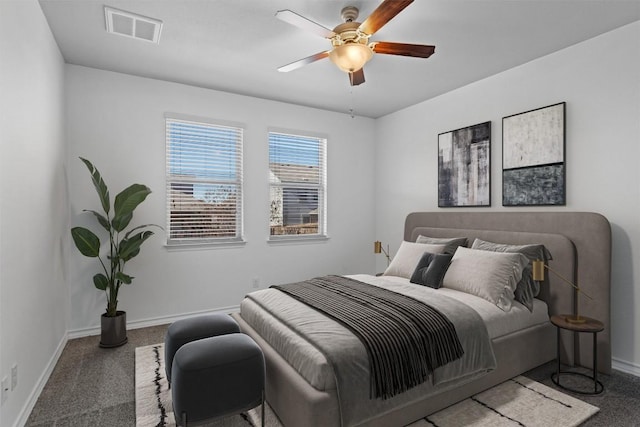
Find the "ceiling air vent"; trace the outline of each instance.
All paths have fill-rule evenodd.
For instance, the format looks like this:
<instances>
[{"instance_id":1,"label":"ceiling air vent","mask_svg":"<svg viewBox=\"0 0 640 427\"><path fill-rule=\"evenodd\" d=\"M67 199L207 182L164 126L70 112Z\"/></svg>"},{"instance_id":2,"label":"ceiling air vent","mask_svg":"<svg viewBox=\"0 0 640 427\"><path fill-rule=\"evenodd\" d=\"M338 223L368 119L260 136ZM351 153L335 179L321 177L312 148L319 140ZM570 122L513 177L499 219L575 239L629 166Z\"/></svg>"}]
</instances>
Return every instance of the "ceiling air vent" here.
<instances>
[{"instance_id":1,"label":"ceiling air vent","mask_svg":"<svg viewBox=\"0 0 640 427\"><path fill-rule=\"evenodd\" d=\"M107 32L133 38L155 43L158 44L162 27L162 21L132 13L105 6L105 15Z\"/></svg>"}]
</instances>

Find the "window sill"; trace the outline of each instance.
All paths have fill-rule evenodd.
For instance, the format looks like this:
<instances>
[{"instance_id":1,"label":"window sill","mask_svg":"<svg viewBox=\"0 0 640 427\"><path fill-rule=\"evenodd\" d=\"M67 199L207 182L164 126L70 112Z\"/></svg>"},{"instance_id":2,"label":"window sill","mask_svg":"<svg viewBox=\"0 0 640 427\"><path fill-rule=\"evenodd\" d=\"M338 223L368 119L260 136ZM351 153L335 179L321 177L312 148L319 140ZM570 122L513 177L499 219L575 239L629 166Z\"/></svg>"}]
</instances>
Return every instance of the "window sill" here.
<instances>
[{"instance_id":1,"label":"window sill","mask_svg":"<svg viewBox=\"0 0 640 427\"><path fill-rule=\"evenodd\" d=\"M290 236L272 236L267 240L268 244L281 245L309 244L327 242L330 238L325 235L315 235L311 236L297 235Z\"/></svg>"},{"instance_id":2,"label":"window sill","mask_svg":"<svg viewBox=\"0 0 640 427\"><path fill-rule=\"evenodd\" d=\"M197 250L204 250L221 249L239 247L244 247L248 243L244 240L235 240L231 241L222 241L218 242L212 241L204 242L182 243L165 243L165 248L169 251Z\"/></svg>"}]
</instances>

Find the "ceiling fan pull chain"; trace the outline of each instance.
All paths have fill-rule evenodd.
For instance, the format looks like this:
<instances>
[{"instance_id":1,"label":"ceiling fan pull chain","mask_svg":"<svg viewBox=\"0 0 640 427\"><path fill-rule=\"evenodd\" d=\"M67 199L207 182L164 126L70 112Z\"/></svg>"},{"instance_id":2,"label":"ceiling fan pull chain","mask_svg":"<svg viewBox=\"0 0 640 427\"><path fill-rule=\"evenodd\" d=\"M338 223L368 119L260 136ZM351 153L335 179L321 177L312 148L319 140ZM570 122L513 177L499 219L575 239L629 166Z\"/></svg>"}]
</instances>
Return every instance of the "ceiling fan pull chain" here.
<instances>
[{"instance_id":1,"label":"ceiling fan pull chain","mask_svg":"<svg viewBox=\"0 0 640 427\"><path fill-rule=\"evenodd\" d=\"M355 119L354 106L354 101L353 86L350 86L350 95L351 107L349 110L350 117L353 119Z\"/></svg>"}]
</instances>

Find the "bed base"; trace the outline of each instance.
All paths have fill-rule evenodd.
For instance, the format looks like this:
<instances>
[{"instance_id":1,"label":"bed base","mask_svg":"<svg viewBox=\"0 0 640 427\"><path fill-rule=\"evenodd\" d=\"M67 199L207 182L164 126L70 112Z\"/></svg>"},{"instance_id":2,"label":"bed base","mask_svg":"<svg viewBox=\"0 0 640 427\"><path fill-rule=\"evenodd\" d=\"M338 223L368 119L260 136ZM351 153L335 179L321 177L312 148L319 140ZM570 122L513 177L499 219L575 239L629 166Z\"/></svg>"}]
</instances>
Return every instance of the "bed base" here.
<instances>
[{"instance_id":1,"label":"bed base","mask_svg":"<svg viewBox=\"0 0 640 427\"><path fill-rule=\"evenodd\" d=\"M555 359L555 348L548 343L554 343L555 335L554 327L550 323L536 326L492 340L498 368L488 374L463 385L457 383L439 390L435 393L423 399L374 417L358 425L370 427L404 426L538 366ZM251 336L263 350L266 362L266 399L285 426L327 427L340 425L339 407L335 390L321 391L314 388L302 377L249 325L243 320L238 312L233 315L243 332ZM541 349L532 353L532 348Z\"/></svg>"}]
</instances>

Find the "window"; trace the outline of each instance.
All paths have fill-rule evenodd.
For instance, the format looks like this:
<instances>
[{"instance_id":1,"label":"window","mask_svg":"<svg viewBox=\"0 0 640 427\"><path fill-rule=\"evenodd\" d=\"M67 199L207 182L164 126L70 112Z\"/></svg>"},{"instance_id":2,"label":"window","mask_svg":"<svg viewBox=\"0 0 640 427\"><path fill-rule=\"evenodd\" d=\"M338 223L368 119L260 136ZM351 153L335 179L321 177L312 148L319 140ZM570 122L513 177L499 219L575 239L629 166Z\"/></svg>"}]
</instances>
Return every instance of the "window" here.
<instances>
[{"instance_id":1,"label":"window","mask_svg":"<svg viewBox=\"0 0 640 427\"><path fill-rule=\"evenodd\" d=\"M270 203L270 239L276 239L280 237L305 236L326 236L326 138L269 132Z\"/></svg>"},{"instance_id":2,"label":"window","mask_svg":"<svg viewBox=\"0 0 640 427\"><path fill-rule=\"evenodd\" d=\"M166 117L166 179L168 244L172 245L242 241L242 157L243 129L239 127L227 126Z\"/></svg>"}]
</instances>

